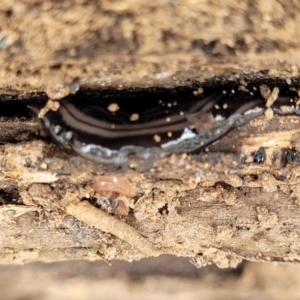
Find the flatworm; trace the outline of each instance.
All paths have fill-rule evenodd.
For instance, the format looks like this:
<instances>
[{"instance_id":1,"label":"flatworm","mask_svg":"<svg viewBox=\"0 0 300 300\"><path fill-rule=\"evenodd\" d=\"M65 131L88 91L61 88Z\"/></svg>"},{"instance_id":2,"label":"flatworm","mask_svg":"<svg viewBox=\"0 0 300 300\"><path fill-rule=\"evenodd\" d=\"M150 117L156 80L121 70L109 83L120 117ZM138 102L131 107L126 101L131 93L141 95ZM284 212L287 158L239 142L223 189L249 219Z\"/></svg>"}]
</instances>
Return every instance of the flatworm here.
<instances>
[{"instance_id":1,"label":"flatworm","mask_svg":"<svg viewBox=\"0 0 300 300\"><path fill-rule=\"evenodd\" d=\"M66 147L70 147L76 152L86 158L99 163L121 165L128 162L129 157L134 159L147 160L163 157L172 153L194 152L218 140L234 128L238 127L263 114L266 109L264 99L258 95L254 96L241 94L230 95L221 93L210 93L198 95L185 94L164 96L164 95L145 96L141 95L139 98L121 97L106 97L98 98L87 95L85 99L71 95L60 101L60 107L57 112L49 111L42 120L50 135L60 144ZM289 97L279 97L271 108L278 114L287 114L279 108L284 105L291 107L288 113L293 114L299 114L294 101ZM30 107L37 114L39 109Z\"/></svg>"}]
</instances>

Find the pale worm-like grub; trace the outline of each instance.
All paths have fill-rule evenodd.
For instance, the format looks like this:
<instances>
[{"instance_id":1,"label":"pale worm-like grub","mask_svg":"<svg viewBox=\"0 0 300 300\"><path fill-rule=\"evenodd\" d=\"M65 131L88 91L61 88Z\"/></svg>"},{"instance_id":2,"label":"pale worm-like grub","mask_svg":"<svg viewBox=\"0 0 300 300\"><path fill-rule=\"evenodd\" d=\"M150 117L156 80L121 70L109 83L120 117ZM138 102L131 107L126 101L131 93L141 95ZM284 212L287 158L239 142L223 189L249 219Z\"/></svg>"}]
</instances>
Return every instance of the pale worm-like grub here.
<instances>
[{"instance_id":1,"label":"pale worm-like grub","mask_svg":"<svg viewBox=\"0 0 300 300\"><path fill-rule=\"evenodd\" d=\"M95 207L86 201L81 201L76 195L71 193L67 193L63 199L59 202L54 202L58 207L67 213L71 215L90 226L92 226L103 231L111 234L123 240L147 255L156 257L161 254L155 247L148 239L144 237L133 227L127 224L122 221L117 219L110 215Z\"/></svg>"},{"instance_id":2,"label":"pale worm-like grub","mask_svg":"<svg viewBox=\"0 0 300 300\"><path fill-rule=\"evenodd\" d=\"M92 185L93 189L100 195L106 192L110 192L131 198L136 196L137 194L137 190L133 183L132 183L125 177L110 175L100 175L93 178Z\"/></svg>"}]
</instances>

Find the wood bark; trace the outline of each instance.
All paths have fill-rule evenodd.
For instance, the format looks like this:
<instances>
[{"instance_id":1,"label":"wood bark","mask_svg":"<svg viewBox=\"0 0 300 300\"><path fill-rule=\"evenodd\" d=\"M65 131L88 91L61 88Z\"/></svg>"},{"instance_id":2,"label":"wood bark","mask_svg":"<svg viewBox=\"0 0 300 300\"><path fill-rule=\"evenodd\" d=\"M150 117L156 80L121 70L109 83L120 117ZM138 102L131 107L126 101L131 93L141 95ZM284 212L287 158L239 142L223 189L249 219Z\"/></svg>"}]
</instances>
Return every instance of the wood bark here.
<instances>
[{"instance_id":1,"label":"wood bark","mask_svg":"<svg viewBox=\"0 0 300 300\"><path fill-rule=\"evenodd\" d=\"M299 133L299 116L272 117L262 116L233 131L217 143L196 155L172 155L156 162L151 172L109 173L112 176L122 176L129 179L138 192L134 199L120 197L115 206L104 211L87 201L98 198L90 183L95 175L108 173L106 168L64 151L50 142L39 123L33 120L1 118L1 127L0 220L2 229L0 235L0 263L19 263L37 260L52 261L81 258L110 260L115 259L134 260L162 254L190 257L192 262L198 266L215 263L220 267L234 267L243 259L257 261L298 262L300 250L299 179L300 172ZM297 84L299 74L299 18L294 12L299 10L298 3L288 4L274 0L271 5L250 1L241 1L238 6L230 1L213 4L209 1L192 1L138 3L134 0L116 1L102 1L100 5L92 1L67 3L28 1L0 1L0 79L1 99L24 99L38 94L45 98L59 99L82 88L128 89L128 93L138 87L165 87L192 86L211 81L220 85L261 80ZM263 151L264 161L256 159Z\"/></svg>"},{"instance_id":2,"label":"wood bark","mask_svg":"<svg viewBox=\"0 0 300 300\"><path fill-rule=\"evenodd\" d=\"M0 184L2 200L1 213L1 262L21 262L39 259L46 261L84 258L93 259L102 258L106 260L117 259L135 260L145 257L167 254L189 257L198 266L213 262L222 267L235 267L242 259L260 261L299 261L299 195L300 153L296 150L299 132L297 116L275 117L269 119L263 116L232 132L205 152L195 155L173 155L155 163L155 172L139 173L132 171L109 174L128 178L138 191L135 200L121 196L113 212L107 212L95 207L87 201L96 195L91 185L92 178L97 174L107 174L105 168L63 151L55 145L38 139L14 144L6 144L2 149L1 179ZM266 160L258 164L255 157L264 148Z\"/></svg>"}]
</instances>

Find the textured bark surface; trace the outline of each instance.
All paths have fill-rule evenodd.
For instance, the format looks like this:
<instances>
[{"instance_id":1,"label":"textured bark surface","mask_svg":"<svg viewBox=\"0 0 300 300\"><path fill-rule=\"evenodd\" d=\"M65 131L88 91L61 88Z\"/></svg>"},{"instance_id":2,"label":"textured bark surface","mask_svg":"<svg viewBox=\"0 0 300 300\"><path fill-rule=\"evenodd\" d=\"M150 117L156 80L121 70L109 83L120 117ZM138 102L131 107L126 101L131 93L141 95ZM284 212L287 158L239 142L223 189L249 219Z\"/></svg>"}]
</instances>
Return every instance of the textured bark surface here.
<instances>
[{"instance_id":1,"label":"textured bark surface","mask_svg":"<svg viewBox=\"0 0 300 300\"><path fill-rule=\"evenodd\" d=\"M213 262L221 267L236 266L242 259L260 261L299 261L299 188L300 154L294 148L298 141L298 117L273 117L270 121L263 116L232 132L206 152L198 155L174 155L156 162L154 168L155 172L139 173L129 171L123 174L113 172L108 175L128 178L138 192L134 199L121 196L110 214L95 207L87 201L98 197L90 184L95 174L107 174L104 167L66 153L54 145L38 140L5 145L2 151L2 176L0 181L2 194L1 219L1 237L3 250L1 254L2 262L20 262L37 259L56 260L83 258L96 259L100 257L108 261L114 258L132 260L163 254L190 257L197 266ZM265 153L265 161L259 164L256 159L262 148Z\"/></svg>"},{"instance_id":2,"label":"textured bark surface","mask_svg":"<svg viewBox=\"0 0 300 300\"><path fill-rule=\"evenodd\" d=\"M111 267L101 261L90 262L86 261L72 261L47 264L39 263L27 264L23 266L1 266L0 283L2 295L6 299L39 299L44 300L57 299L61 300L66 299L79 300L84 298L93 300L102 299L157 299L166 300L171 298L176 300L189 299L260 299L281 300L290 299L295 300L299 299L299 265L286 264L244 263L237 269L220 269L214 266L210 266L198 269L188 263L187 259L170 256L162 256L158 258L146 259L133 263L129 263L122 261L114 261ZM39 284L35 284L38 279Z\"/></svg>"},{"instance_id":3,"label":"textured bark surface","mask_svg":"<svg viewBox=\"0 0 300 300\"><path fill-rule=\"evenodd\" d=\"M59 98L75 90L79 79L82 85L118 87L157 86L171 87L209 79L218 74L235 81L239 73L256 78L255 72L264 71L264 76L285 76L289 78L299 74L299 32L300 18L296 12L300 10L299 3L274 0L266 2L246 0L237 4L231 1L215 2L194 0L184 1L152 1L148 3L134 0L116 1L75 1L62 3L55 1L6 1L2 0L0 12L1 31L0 40L0 61L1 65L0 80L0 88L25 93L45 90L51 98Z\"/></svg>"},{"instance_id":4,"label":"textured bark surface","mask_svg":"<svg viewBox=\"0 0 300 300\"><path fill-rule=\"evenodd\" d=\"M219 267L235 267L242 259L258 261L298 261L300 249L299 180L300 171L299 134L299 118L294 116L268 118L263 116L234 131L199 155L174 155L156 162L152 171L140 173L132 171L108 174L127 178L138 192L134 199L121 196L114 207L105 212L88 202L98 198L90 183L96 174L107 174L107 169L66 152L49 142L39 123L33 120L16 118L1 118L1 137L0 212L1 231L0 262L7 263L39 260L52 261L71 259L121 259L130 261L165 254L189 257L197 267L215 262ZM229 1L222 2L222 6L207 1L151 2L128 1L81 2L23 1L0 1L0 83L1 95L7 99L25 98L34 92L57 100L76 91L81 87L104 88L168 87L189 86L205 82L224 83L275 79L286 84L297 83L300 65L299 56L299 28L298 4L273 1L266 4L243 0L238 7ZM263 151L264 161L258 159ZM12 136L15 143L9 143Z\"/></svg>"}]
</instances>

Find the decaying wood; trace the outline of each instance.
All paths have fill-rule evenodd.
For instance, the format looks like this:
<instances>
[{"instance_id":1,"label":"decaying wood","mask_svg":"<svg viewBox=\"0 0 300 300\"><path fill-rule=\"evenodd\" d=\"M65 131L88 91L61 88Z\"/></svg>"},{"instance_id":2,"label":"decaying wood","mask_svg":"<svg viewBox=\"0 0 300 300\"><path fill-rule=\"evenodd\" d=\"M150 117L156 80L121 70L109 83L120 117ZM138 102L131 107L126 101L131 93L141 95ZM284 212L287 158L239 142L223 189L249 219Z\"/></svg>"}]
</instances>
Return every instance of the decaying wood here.
<instances>
[{"instance_id":1,"label":"decaying wood","mask_svg":"<svg viewBox=\"0 0 300 300\"><path fill-rule=\"evenodd\" d=\"M110 173L105 167L85 160L65 151L50 143L38 122L20 118L10 119L1 117L0 124L1 151L0 156L0 225L0 263L24 262L38 260L53 261L71 259L114 259L135 260L148 256L167 254L190 257L197 267L213 262L221 267L236 266L242 259L260 261L298 262L300 249L299 183L300 167L299 118L295 116L277 117L270 107L265 115L232 132L197 155L173 155L156 162L151 171L141 173L130 170L123 174L137 189L137 196L132 199L120 196L110 209L99 208L99 197L92 188L93 176ZM240 1L238 6L232 1L215 2L194 0L141 2L133 0L111 1L79 1L63 2L26 0L0 1L0 99L23 99L38 94L45 99L60 99L83 88L108 88L133 90L138 87L195 87L194 93L200 93L199 84L210 80L215 84L232 83L245 91L249 81L266 80L265 98L269 107L274 95L269 95L268 79L287 85L299 86L299 19L297 13L300 3L287 3L277 0L271 2L257 1Z\"/></svg>"},{"instance_id":2,"label":"decaying wood","mask_svg":"<svg viewBox=\"0 0 300 300\"><path fill-rule=\"evenodd\" d=\"M300 152L297 152L300 120L297 116L275 117L271 119L262 116L243 127L233 131L205 152L195 155L176 155L157 161L152 171L145 173L138 173L131 170L124 174L139 192L134 200L120 197L117 207L111 215L87 202L97 196L92 188L92 178L97 174L106 174L105 168L63 151L51 144L38 140L2 146L2 153L0 190L3 204L0 208L1 218L1 262L21 262L41 259L46 261L84 258L93 259L102 258L106 260L117 259L135 260L143 257L167 254L190 257L197 266L213 262L221 267L236 266L242 259L258 261L298 261L300 248L299 228L300 224L299 199ZM262 148L266 152L264 161L255 160L257 154Z\"/></svg>"},{"instance_id":3,"label":"decaying wood","mask_svg":"<svg viewBox=\"0 0 300 300\"><path fill-rule=\"evenodd\" d=\"M39 2L35 0L0 1L0 60L1 64L0 85L3 94L16 91L20 94L39 91L47 93L50 98L59 99L70 93L74 93L80 85L90 86L122 88L127 87L169 87L189 85L195 82L210 79L214 76L222 76L230 80L240 80L242 74L256 79L255 72L262 72L267 77L292 78L299 75L299 37L298 30L300 21L296 13L300 8L300 4L296 1L287 3L277 0L266 2L246 0L236 3L229 0L218 2L192 0L168 1L152 1L148 3L132 0L115 1L105 0L101 2L76 0L68 3L55 2L48 0Z\"/></svg>"}]
</instances>

